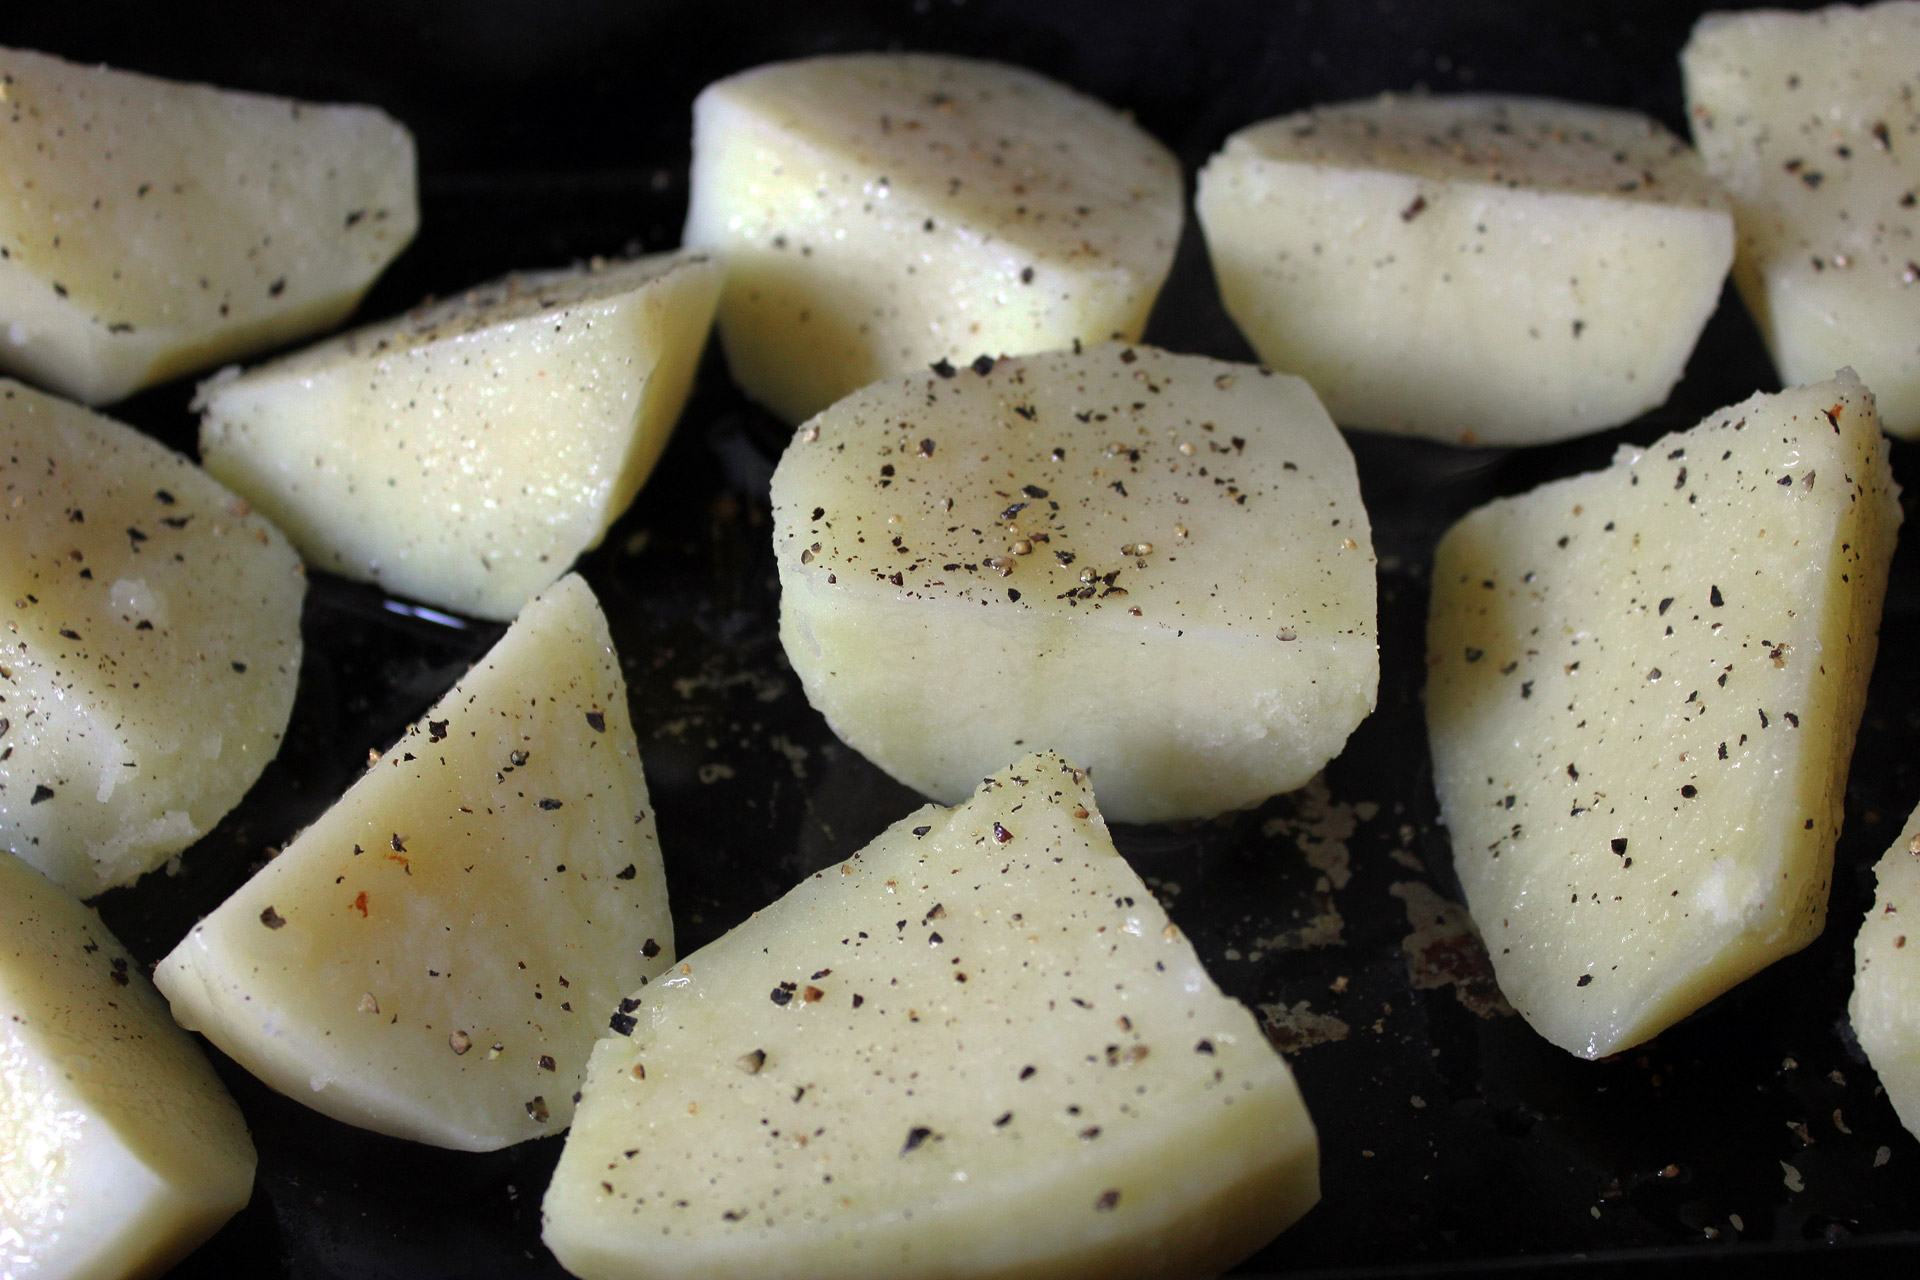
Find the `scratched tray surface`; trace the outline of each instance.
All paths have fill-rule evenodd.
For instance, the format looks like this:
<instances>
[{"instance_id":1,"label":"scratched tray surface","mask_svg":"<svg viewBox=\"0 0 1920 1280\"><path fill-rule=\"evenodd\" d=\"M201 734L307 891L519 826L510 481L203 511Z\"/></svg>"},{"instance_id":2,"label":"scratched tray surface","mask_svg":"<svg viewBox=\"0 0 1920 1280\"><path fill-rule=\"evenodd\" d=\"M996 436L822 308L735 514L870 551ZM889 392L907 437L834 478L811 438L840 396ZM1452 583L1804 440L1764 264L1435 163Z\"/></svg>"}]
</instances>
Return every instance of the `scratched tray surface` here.
<instances>
[{"instance_id":1,"label":"scratched tray surface","mask_svg":"<svg viewBox=\"0 0 1920 1280\"><path fill-rule=\"evenodd\" d=\"M1420 701L1428 565L1440 531L1486 498L1604 464L1620 441L1646 441L1774 382L1750 322L1727 300L1669 405L1623 431L1537 451L1469 451L1353 433L1380 562L1380 705L1321 779L1298 793L1211 823L1116 829L1116 839L1226 990L1254 1008L1295 1069L1322 1136L1324 1201L1243 1270L1349 1274L1410 1269L1778 1269L1920 1261L1920 1146L1901 1129L1845 1026L1853 931L1872 897L1871 866L1919 797L1920 682L1905 659L1920 639L1920 559L1897 554L1877 669L1852 773L1826 936L1642 1048L1595 1065L1540 1041L1502 1002L1462 908L1432 796ZM1537 92L1639 107L1681 125L1676 55L1697 10L1671 3L1332 0L1265 6L999 0L714 5L337 0L238 12L208 0L167 6L81 3L0 11L0 42L240 87L381 104L415 128L422 148L424 231L363 309L379 316L513 269L674 245L684 210L689 102L702 84L732 70L796 53L905 45L1019 61L1130 109L1193 170L1238 126L1315 102L1415 86ZM630 686L684 951L714 938L811 871L847 856L920 800L837 742L805 701L780 652L766 485L787 430L739 397L711 352L679 431L641 499L582 566L607 610ZM273 1093L215 1055L251 1123L262 1161L253 1204L177 1273L182 1276L522 1277L563 1275L539 1242L538 1204L560 1146L557 1137L486 1155L447 1153L351 1130ZM316 574L305 620L307 655L287 746L240 808L169 870L99 901L109 925L149 964L321 810L500 634L499 626L448 624L361 587ZM1148 337L1173 349L1249 358L1216 298L1198 235L1190 225ZM178 447L192 447L186 384L146 392L116 411ZM1895 473L1920 491L1920 449L1895 445Z\"/></svg>"}]
</instances>

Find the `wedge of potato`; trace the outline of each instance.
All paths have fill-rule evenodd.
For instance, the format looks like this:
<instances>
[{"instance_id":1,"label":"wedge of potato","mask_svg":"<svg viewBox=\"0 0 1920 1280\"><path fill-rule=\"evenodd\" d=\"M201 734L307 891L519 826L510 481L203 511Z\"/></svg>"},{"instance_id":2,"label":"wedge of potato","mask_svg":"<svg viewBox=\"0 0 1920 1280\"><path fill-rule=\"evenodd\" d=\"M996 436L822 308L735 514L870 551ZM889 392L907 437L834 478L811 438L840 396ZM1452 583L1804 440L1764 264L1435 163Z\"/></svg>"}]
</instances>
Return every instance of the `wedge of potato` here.
<instances>
[{"instance_id":1,"label":"wedge of potato","mask_svg":"<svg viewBox=\"0 0 1920 1280\"><path fill-rule=\"evenodd\" d=\"M1911 1132L1920 1136L1920 812L1918 808L1876 866L1877 895L1857 935L1855 946L1855 981L1848 1012L1855 1036L1865 1051L1903 1125Z\"/></svg>"},{"instance_id":2,"label":"wedge of potato","mask_svg":"<svg viewBox=\"0 0 1920 1280\"><path fill-rule=\"evenodd\" d=\"M1378 679L1374 558L1351 453L1305 382L1244 365L1112 344L886 379L839 403L802 430L779 463L772 486L783 646L811 701L842 738L900 780L946 802L964 798L995 763L1045 745L1082 760L1099 784L1108 816L1130 822L1211 816L1302 785L1334 755L1373 705Z\"/></svg>"},{"instance_id":3,"label":"wedge of potato","mask_svg":"<svg viewBox=\"0 0 1920 1280\"><path fill-rule=\"evenodd\" d=\"M1224 996L1110 841L1085 775L1051 753L997 771L962 808L921 810L897 823L851 860L820 872L626 1002L612 1034L596 1046L580 1111L545 1199L545 1240L565 1267L588 1280L668 1276L1003 1277L1201 1275L1225 1269L1296 1220L1318 1199L1317 1137L1290 1073L1243 1006Z\"/></svg>"},{"instance_id":4,"label":"wedge of potato","mask_svg":"<svg viewBox=\"0 0 1920 1280\"><path fill-rule=\"evenodd\" d=\"M281 1092L349 1124L444 1147L487 1151L566 1127L593 1042L624 995L672 960L672 934L657 839L618 662L592 592L574 575L531 603L502 640L329 811L187 936L156 970L156 980L180 1020Z\"/></svg>"},{"instance_id":5,"label":"wedge of potato","mask_svg":"<svg viewBox=\"0 0 1920 1280\"><path fill-rule=\"evenodd\" d=\"M1681 58L1693 135L1708 169L1731 192L1739 239L1733 275L1785 383L1821 379L1848 364L1875 390L1883 429L1905 438L1920 435L1920 219L1914 196L1920 185L1920 3L1901 0L1865 6L1837 5L1809 13L1766 11L1706 15L1697 26Z\"/></svg>"},{"instance_id":6,"label":"wedge of potato","mask_svg":"<svg viewBox=\"0 0 1920 1280\"><path fill-rule=\"evenodd\" d=\"M279 748L295 695L302 650L300 620L306 584L298 558L278 532L186 459L126 426L8 380L0 382L0 599L10 602L0 642L0 843L83 898L132 880L197 840L237 803Z\"/></svg>"},{"instance_id":7,"label":"wedge of potato","mask_svg":"<svg viewBox=\"0 0 1920 1280\"><path fill-rule=\"evenodd\" d=\"M0 852L0 1273L12 1278L155 1276L190 1252L249 1201L256 1158L242 1115L196 1045L173 1021L139 966L84 906L17 858Z\"/></svg>"},{"instance_id":8,"label":"wedge of potato","mask_svg":"<svg viewBox=\"0 0 1920 1280\"><path fill-rule=\"evenodd\" d=\"M724 250L730 267L718 323L732 374L747 394L796 424L867 383L944 358L962 364L980 354L1021 354L1139 333L1172 261L1183 215L1180 168L1174 156L1119 112L1031 72L993 63L925 54L854 54L762 66L708 86L694 105L694 156L685 243Z\"/></svg>"},{"instance_id":9,"label":"wedge of potato","mask_svg":"<svg viewBox=\"0 0 1920 1280\"><path fill-rule=\"evenodd\" d=\"M1438 547L1429 631L1428 719L1437 790L1469 908L1485 939L1502 993L1552 1043L1594 1059L1641 1042L1821 932L1848 766L1876 649L1880 612L1900 511L1870 393L1846 370L1835 381L1746 400L1643 450L1623 446L1612 467L1483 506L1449 531Z\"/></svg>"},{"instance_id":10,"label":"wedge of potato","mask_svg":"<svg viewBox=\"0 0 1920 1280\"><path fill-rule=\"evenodd\" d=\"M329 327L346 316L379 273L410 242L418 223L413 139L406 129L375 108L322 105L174 82L19 50L0 51L0 368L91 404L111 402L143 387Z\"/></svg>"},{"instance_id":11,"label":"wedge of potato","mask_svg":"<svg viewBox=\"0 0 1920 1280\"><path fill-rule=\"evenodd\" d=\"M464 613L503 621L561 576L628 506L661 453L688 394L720 290L721 268L709 255L660 254L624 263L510 276L461 297L363 328L241 375L234 371L203 384L196 406L202 410L201 450L207 469L274 518L314 566Z\"/></svg>"},{"instance_id":12,"label":"wedge of potato","mask_svg":"<svg viewBox=\"0 0 1920 1280\"><path fill-rule=\"evenodd\" d=\"M1728 205L1687 146L1647 116L1531 97L1390 95L1272 119L1236 133L1200 174L1196 205L1226 308L1267 364L1308 378L1340 424L1469 444L1545 443L1625 422L1666 399L1718 299L1733 251Z\"/></svg>"}]
</instances>

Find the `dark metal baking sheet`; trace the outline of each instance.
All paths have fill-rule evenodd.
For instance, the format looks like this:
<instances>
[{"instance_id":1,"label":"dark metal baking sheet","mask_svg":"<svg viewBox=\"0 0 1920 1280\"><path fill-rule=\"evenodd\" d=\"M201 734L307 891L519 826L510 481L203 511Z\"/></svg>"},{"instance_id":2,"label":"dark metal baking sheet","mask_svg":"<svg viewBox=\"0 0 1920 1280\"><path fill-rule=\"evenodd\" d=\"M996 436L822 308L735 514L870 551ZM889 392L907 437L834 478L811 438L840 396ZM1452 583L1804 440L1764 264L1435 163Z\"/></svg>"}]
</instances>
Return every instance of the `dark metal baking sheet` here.
<instances>
[{"instance_id":1,"label":"dark metal baking sheet","mask_svg":"<svg viewBox=\"0 0 1920 1280\"><path fill-rule=\"evenodd\" d=\"M1571 1059L1506 1014L1459 916L1445 832L1436 825L1420 705L1428 563L1439 531L1485 498L1604 463L1620 440L1644 441L1774 382L1751 325L1729 296L1669 405L1623 431L1540 451L1472 451L1352 434L1380 558L1382 681L1378 708L1316 788L1216 822L1119 830L1116 837L1227 990L1262 1010L1290 1057L1321 1132L1324 1202L1246 1270L1359 1276L1425 1270L1801 1270L1920 1262L1920 1146L1900 1128L1845 1027L1852 934L1872 895L1871 866L1919 797L1920 683L1907 660L1920 636L1920 562L1898 554L1872 691L1853 769L1826 936L1642 1048L1599 1065ZM818 51L895 47L949 50L1021 62L1129 109L1193 170L1239 125L1316 102L1417 86L1544 93L1640 108L1682 126L1676 55L1699 6L1650 0L1287 0L1283 3L960 0L770 3L313 0L303 5L82 3L0 9L0 41L169 75L322 99L376 101L415 128L422 148L424 230L363 309L382 315L509 270L675 244L684 206L689 102L707 80L762 61ZM786 431L737 395L713 355L658 475L584 568L610 615L631 687L684 950L711 939L808 872L848 855L918 799L833 740L782 662L764 486ZM556 1138L485 1156L441 1152L350 1130L272 1093L221 1060L262 1152L255 1201L178 1275L431 1278L561 1276L539 1242L538 1202L560 1145ZM309 651L287 747L239 810L168 873L100 900L107 922L149 963L329 801L499 634L497 626L442 626L362 588L317 575L305 622ZM1245 359L1190 227L1148 337L1174 349ZM193 432L184 383L139 395L120 414L184 448ZM1920 487L1920 447L1895 445L1896 474Z\"/></svg>"}]
</instances>

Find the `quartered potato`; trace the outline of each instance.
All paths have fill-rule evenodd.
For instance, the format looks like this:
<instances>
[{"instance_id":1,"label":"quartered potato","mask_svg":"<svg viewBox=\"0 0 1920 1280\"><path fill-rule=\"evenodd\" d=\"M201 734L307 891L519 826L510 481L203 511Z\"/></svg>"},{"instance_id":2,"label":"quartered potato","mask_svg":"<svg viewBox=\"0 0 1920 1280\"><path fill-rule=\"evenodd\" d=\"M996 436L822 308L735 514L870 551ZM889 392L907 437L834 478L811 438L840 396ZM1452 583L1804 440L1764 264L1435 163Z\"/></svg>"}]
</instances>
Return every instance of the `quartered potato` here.
<instances>
[{"instance_id":1,"label":"quartered potato","mask_svg":"<svg viewBox=\"0 0 1920 1280\"><path fill-rule=\"evenodd\" d=\"M627 507L660 455L688 393L720 290L721 267L705 254L663 254L614 265L510 276L456 299L369 326L238 376L223 375L202 386L201 451L208 469L275 519L314 566L467 614L503 621L560 577Z\"/></svg>"},{"instance_id":2,"label":"quartered potato","mask_svg":"<svg viewBox=\"0 0 1920 1280\"><path fill-rule=\"evenodd\" d=\"M90 404L110 402L146 386L329 327L348 315L372 281L412 238L418 222L413 140L404 127L371 107L321 105L169 81L20 50L0 51L0 368Z\"/></svg>"},{"instance_id":3,"label":"quartered potato","mask_svg":"<svg viewBox=\"0 0 1920 1280\"><path fill-rule=\"evenodd\" d=\"M0 380L0 586L8 626L0 634L0 843L83 898L131 881L197 840L237 803L277 751L292 708L302 652L300 621L306 583L298 557L277 531L189 461L129 427L11 381Z\"/></svg>"},{"instance_id":4,"label":"quartered potato","mask_svg":"<svg viewBox=\"0 0 1920 1280\"><path fill-rule=\"evenodd\" d=\"M1196 204L1225 306L1266 364L1307 378L1340 424L1466 443L1513 445L1551 442L1625 422L1666 399L1717 300L1733 253L1727 204L1685 144L1648 117L1615 109L1515 96L1386 96L1271 119L1236 133L1201 172Z\"/></svg>"},{"instance_id":5,"label":"quartered potato","mask_svg":"<svg viewBox=\"0 0 1920 1280\"><path fill-rule=\"evenodd\" d=\"M1900 508L1869 392L1846 370L1834 381L1750 399L1641 450L1623 446L1611 467L1483 506L1449 531L1438 548L1429 632L1428 720L1437 789L1468 907L1486 941L1502 993L1550 1042L1593 1059L1641 1042L1820 933L1849 761L1865 698Z\"/></svg>"},{"instance_id":6,"label":"quartered potato","mask_svg":"<svg viewBox=\"0 0 1920 1280\"><path fill-rule=\"evenodd\" d=\"M1128 822L1211 816L1302 785L1334 755L1373 705L1378 680L1374 558L1351 453L1305 382L1252 367L1110 343L1084 351L948 366L874 384L811 421L783 455L772 484L783 646L811 701L843 739L900 780L946 802L964 798L996 763L1041 746L1060 750L1089 767L1110 817Z\"/></svg>"},{"instance_id":7,"label":"quartered potato","mask_svg":"<svg viewBox=\"0 0 1920 1280\"><path fill-rule=\"evenodd\" d=\"M19 1280L157 1275L197 1246L249 1202L256 1156L241 1113L193 1041L174 1022L138 964L79 902L18 859L0 852L0 1275Z\"/></svg>"},{"instance_id":8,"label":"quartered potato","mask_svg":"<svg viewBox=\"0 0 1920 1280\"><path fill-rule=\"evenodd\" d=\"M1855 981L1848 1012L1854 1034L1867 1055L1901 1121L1909 1131L1920 1135L1920 809L1916 811L1876 866L1877 896L1860 929L1855 945Z\"/></svg>"},{"instance_id":9,"label":"quartered potato","mask_svg":"<svg viewBox=\"0 0 1920 1280\"><path fill-rule=\"evenodd\" d=\"M565 1267L588 1280L667 1276L918 1277L1188 1276L1223 1271L1301 1216L1318 1198L1317 1137L1289 1071L1243 1006L1221 994L1140 880L1114 850L1084 774L1047 753L996 771L960 809L925 808L895 824L851 860L818 873L625 1003L610 1035L595 1047L583 1100L544 1204L546 1242Z\"/></svg>"},{"instance_id":10,"label":"quartered potato","mask_svg":"<svg viewBox=\"0 0 1920 1280\"><path fill-rule=\"evenodd\" d=\"M718 324L733 377L750 396L795 424L878 378L945 359L961 364L981 354L1020 354L1140 333L1172 259L1184 211L1176 157L1117 111L1028 71L992 63L923 54L853 54L761 66L710 85L695 102L693 170L685 242L724 250L729 268Z\"/></svg>"},{"instance_id":11,"label":"quartered potato","mask_svg":"<svg viewBox=\"0 0 1920 1280\"><path fill-rule=\"evenodd\" d=\"M1693 133L1706 167L1731 192L1739 239L1733 275L1785 382L1819 379L1848 364L1876 391L1883 428L1896 436L1920 436L1920 209L1915 206L1920 173L1920 3L1902 0L1866 6L1837 5L1810 13L1772 11L1709 14L1700 21L1681 57Z\"/></svg>"},{"instance_id":12,"label":"quartered potato","mask_svg":"<svg viewBox=\"0 0 1920 1280\"><path fill-rule=\"evenodd\" d=\"M184 939L160 964L155 978L180 1020L281 1092L349 1124L448 1148L485 1150L560 1131L569 1123L590 1046L623 996L672 959L672 935L657 839L618 662L597 604L583 581L570 576L531 603L495 648L324 815Z\"/></svg>"}]
</instances>

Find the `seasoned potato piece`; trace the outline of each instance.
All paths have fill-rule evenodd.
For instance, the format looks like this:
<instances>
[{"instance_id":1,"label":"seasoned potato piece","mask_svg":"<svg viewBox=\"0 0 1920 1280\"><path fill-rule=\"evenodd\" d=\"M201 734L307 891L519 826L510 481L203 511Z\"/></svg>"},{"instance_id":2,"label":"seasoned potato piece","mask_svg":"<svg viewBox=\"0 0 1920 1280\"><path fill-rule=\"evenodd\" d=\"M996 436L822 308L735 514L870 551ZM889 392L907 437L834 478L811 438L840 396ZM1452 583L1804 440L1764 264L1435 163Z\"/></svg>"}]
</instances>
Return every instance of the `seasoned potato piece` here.
<instances>
[{"instance_id":1,"label":"seasoned potato piece","mask_svg":"<svg viewBox=\"0 0 1920 1280\"><path fill-rule=\"evenodd\" d=\"M256 1157L242 1115L196 1045L174 1022L138 964L86 908L18 859L0 852L0 1273L14 1278L155 1276L196 1247L249 1201Z\"/></svg>"},{"instance_id":2,"label":"seasoned potato piece","mask_svg":"<svg viewBox=\"0 0 1920 1280\"><path fill-rule=\"evenodd\" d=\"M1908 1130L1920 1136L1920 936L1908 937L1920 933L1920 809L1915 810L1902 832L1876 865L1877 896L1861 927L1855 943L1855 982L1848 1012L1855 1036L1868 1056L1897 1114Z\"/></svg>"},{"instance_id":3,"label":"seasoned potato piece","mask_svg":"<svg viewBox=\"0 0 1920 1280\"><path fill-rule=\"evenodd\" d=\"M178 1018L278 1090L344 1122L453 1149L487 1150L561 1130L568 1124L590 1047L623 996L672 959L672 935L657 839L618 662L592 591L575 575L533 601L493 650L324 815L184 939L155 972Z\"/></svg>"},{"instance_id":4,"label":"seasoned potato piece","mask_svg":"<svg viewBox=\"0 0 1920 1280\"><path fill-rule=\"evenodd\" d=\"M1733 250L1727 205L1686 145L1649 118L1618 110L1524 97L1390 95L1265 121L1235 134L1200 174L1197 206L1226 308L1268 365L1307 377L1339 423L1463 443L1532 445L1616 425L1665 400L1717 301Z\"/></svg>"},{"instance_id":5,"label":"seasoned potato piece","mask_svg":"<svg viewBox=\"0 0 1920 1280\"><path fill-rule=\"evenodd\" d=\"M1172 260L1183 214L1179 162L1120 113L1030 72L988 62L920 54L854 54L771 64L716 82L695 100L694 154L686 244L724 249L730 266L718 324L733 376L747 393L790 422L799 422L872 380L942 359L963 363L980 354L1020 354L1139 333Z\"/></svg>"},{"instance_id":6,"label":"seasoned potato piece","mask_svg":"<svg viewBox=\"0 0 1920 1280\"><path fill-rule=\"evenodd\" d=\"M1227 1268L1298 1218L1319 1198L1316 1134L1290 1073L1244 1007L1223 995L1111 842L1084 774L1050 753L999 770L959 809L925 808L895 824L849 861L822 871L625 1003L611 1035L596 1045L580 1110L545 1200L546 1241L564 1266L589 1280L669 1276L1018 1277L1206 1275Z\"/></svg>"},{"instance_id":7,"label":"seasoned potato piece","mask_svg":"<svg viewBox=\"0 0 1920 1280\"><path fill-rule=\"evenodd\" d=\"M348 315L372 281L412 238L418 223L413 140L404 128L376 108L322 105L179 83L14 49L0 51L0 368L91 404L111 402L140 388L329 327Z\"/></svg>"},{"instance_id":8,"label":"seasoned potato piece","mask_svg":"<svg viewBox=\"0 0 1920 1280\"><path fill-rule=\"evenodd\" d=\"M1378 680L1374 558L1351 453L1305 382L1247 366L1114 344L887 379L841 402L806 426L784 455L772 483L784 647L811 700L843 738L900 780L944 801L963 799L995 763L1042 744L1070 753L1095 775L1109 816L1127 822L1210 816L1302 785L1330 759L1373 705Z\"/></svg>"},{"instance_id":9,"label":"seasoned potato piece","mask_svg":"<svg viewBox=\"0 0 1920 1280\"><path fill-rule=\"evenodd\" d=\"M0 380L0 598L11 602L0 654L0 842L83 898L133 880L198 839L239 801L278 749L294 700L302 651L300 621L306 583L298 558L277 531L187 460L131 428L11 381Z\"/></svg>"},{"instance_id":10,"label":"seasoned potato piece","mask_svg":"<svg viewBox=\"0 0 1920 1280\"><path fill-rule=\"evenodd\" d=\"M718 264L705 254L664 254L609 266L510 276L456 299L369 326L238 376L218 376L201 388L201 450L207 469L274 518L313 565L480 618L510 619L531 596L554 583L625 509L657 461L686 399L711 321L722 277Z\"/></svg>"},{"instance_id":11,"label":"seasoned potato piece","mask_svg":"<svg viewBox=\"0 0 1920 1280\"><path fill-rule=\"evenodd\" d=\"M1880 611L1900 512L1870 393L1846 370L1835 381L1747 400L1642 450L1623 446L1611 467L1483 506L1449 531L1438 548L1429 632L1428 718L1437 789L1469 909L1485 938L1503 994L1549 1041L1596 1059L1639 1043L1817 935L1822 928L1847 770L1876 648Z\"/></svg>"},{"instance_id":12,"label":"seasoned potato piece","mask_svg":"<svg viewBox=\"0 0 1920 1280\"><path fill-rule=\"evenodd\" d=\"M1785 383L1824 379L1833 369L1850 364L1876 392L1882 427L1896 436L1920 436L1920 211L1914 206L1920 178L1920 3L1902 0L1861 7L1837 5L1811 13L1765 11L1706 15L1681 55L1694 138L1707 167L1731 192L1739 238L1733 276Z\"/></svg>"}]
</instances>

